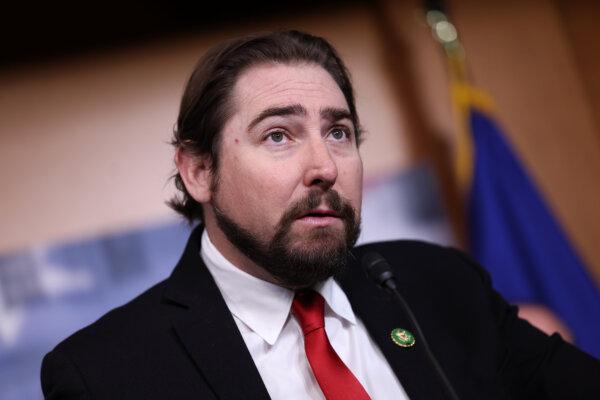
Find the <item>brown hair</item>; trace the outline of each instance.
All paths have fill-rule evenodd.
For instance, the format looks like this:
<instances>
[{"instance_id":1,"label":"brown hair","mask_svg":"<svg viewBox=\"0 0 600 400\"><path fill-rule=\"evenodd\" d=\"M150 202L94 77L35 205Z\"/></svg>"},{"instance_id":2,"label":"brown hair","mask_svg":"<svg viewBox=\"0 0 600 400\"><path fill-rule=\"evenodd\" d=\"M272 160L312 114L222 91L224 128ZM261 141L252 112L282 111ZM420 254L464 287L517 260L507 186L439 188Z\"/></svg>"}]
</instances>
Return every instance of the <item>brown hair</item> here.
<instances>
[{"instance_id":1,"label":"brown hair","mask_svg":"<svg viewBox=\"0 0 600 400\"><path fill-rule=\"evenodd\" d=\"M216 176L219 163L220 133L225 123L232 113L230 97L237 79L242 72L252 66L263 63L274 62L288 63L301 62L313 63L320 66L330 74L341 90L347 102L356 134L356 143L360 143L360 132L353 91L348 71L334 48L323 38L297 31L283 31L237 38L224 42L213 47L199 60L187 83L182 99L172 144L193 155L210 155L211 173ZM168 202L169 206L182 215L191 223L202 218L202 206L191 197L178 173L174 175L175 186L181 193L175 196Z\"/></svg>"}]
</instances>

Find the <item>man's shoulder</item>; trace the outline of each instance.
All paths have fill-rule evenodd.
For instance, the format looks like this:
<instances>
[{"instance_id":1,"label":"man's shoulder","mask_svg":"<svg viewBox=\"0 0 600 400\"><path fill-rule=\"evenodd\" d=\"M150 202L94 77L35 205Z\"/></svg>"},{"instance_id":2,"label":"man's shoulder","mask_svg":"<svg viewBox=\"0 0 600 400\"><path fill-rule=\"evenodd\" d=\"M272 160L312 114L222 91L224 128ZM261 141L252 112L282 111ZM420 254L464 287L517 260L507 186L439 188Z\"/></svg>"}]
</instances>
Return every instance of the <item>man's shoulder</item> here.
<instances>
[{"instance_id":1,"label":"man's shoulder","mask_svg":"<svg viewBox=\"0 0 600 400\"><path fill-rule=\"evenodd\" d=\"M120 347L134 345L140 338L140 334L148 335L157 330L163 329L167 319L161 306L163 302L163 297L166 281L161 281L125 304L110 310L96 321L72 334L57 345L54 350L67 353L77 352L84 349L88 351L116 345Z\"/></svg>"},{"instance_id":2,"label":"man's shoulder","mask_svg":"<svg viewBox=\"0 0 600 400\"><path fill-rule=\"evenodd\" d=\"M402 239L400 240L394 240L374 242L365 243L355 247L352 251L364 254L368 252L395 253L401 252L404 255L409 254L413 254L417 256L424 257L431 256L432 254L445 253L452 249L441 245L429 242L418 240Z\"/></svg>"},{"instance_id":3,"label":"man's shoulder","mask_svg":"<svg viewBox=\"0 0 600 400\"><path fill-rule=\"evenodd\" d=\"M378 253L384 257L387 261L400 261L406 265L413 263L418 263L422 266L441 267L457 264L469 264L469 268L478 265L460 250L456 248L419 240L392 240L388 241L374 242L363 244L354 248L351 252L359 259L366 254L372 252Z\"/></svg>"},{"instance_id":4,"label":"man's shoulder","mask_svg":"<svg viewBox=\"0 0 600 400\"><path fill-rule=\"evenodd\" d=\"M396 273L409 273L412 278L417 279L419 276L429 280L433 276L443 277L447 279L468 281L475 280L478 284L482 281L489 282L489 275L480 265L463 252L455 248L418 240L396 240L368 243L356 247L351 251L359 264L366 253L379 253L392 267Z\"/></svg>"}]
</instances>

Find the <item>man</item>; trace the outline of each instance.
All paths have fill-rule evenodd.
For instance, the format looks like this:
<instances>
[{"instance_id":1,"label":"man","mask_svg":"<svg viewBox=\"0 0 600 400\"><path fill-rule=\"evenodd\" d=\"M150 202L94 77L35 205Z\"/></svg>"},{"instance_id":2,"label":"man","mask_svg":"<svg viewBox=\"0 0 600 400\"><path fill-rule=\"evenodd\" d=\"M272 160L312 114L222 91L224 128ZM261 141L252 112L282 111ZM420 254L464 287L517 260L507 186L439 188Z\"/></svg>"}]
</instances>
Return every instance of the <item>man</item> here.
<instances>
[{"instance_id":1,"label":"man","mask_svg":"<svg viewBox=\"0 0 600 400\"><path fill-rule=\"evenodd\" d=\"M200 221L171 277L67 339L46 356L42 367L42 388L48 399L266 399L415 399L596 398L600 393L598 362L554 336L548 337L525 322L494 292L484 271L457 251L414 242L379 243L353 249L359 230L363 167L359 153L360 129L351 85L345 67L333 48L323 39L295 31L240 38L212 48L196 66L183 96L175 137L177 174L174 179L182 195L170 204L192 222ZM390 282L390 272L409 307L375 281ZM369 266L375 264L372 283L360 264L366 253Z\"/></svg>"}]
</instances>

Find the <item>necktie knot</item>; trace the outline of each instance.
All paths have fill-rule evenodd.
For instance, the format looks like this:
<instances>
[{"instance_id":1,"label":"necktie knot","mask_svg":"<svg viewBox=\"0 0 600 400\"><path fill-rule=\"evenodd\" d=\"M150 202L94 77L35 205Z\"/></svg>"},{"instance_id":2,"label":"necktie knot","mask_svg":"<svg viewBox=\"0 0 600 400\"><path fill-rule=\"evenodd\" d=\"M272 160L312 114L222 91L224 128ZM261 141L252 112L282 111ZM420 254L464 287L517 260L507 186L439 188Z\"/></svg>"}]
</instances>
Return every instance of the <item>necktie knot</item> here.
<instances>
[{"instance_id":1,"label":"necktie knot","mask_svg":"<svg viewBox=\"0 0 600 400\"><path fill-rule=\"evenodd\" d=\"M320 294L313 290L304 290L296 293L295 297L292 304L292 310L298 321L305 336L317 329L324 328L324 299Z\"/></svg>"}]
</instances>

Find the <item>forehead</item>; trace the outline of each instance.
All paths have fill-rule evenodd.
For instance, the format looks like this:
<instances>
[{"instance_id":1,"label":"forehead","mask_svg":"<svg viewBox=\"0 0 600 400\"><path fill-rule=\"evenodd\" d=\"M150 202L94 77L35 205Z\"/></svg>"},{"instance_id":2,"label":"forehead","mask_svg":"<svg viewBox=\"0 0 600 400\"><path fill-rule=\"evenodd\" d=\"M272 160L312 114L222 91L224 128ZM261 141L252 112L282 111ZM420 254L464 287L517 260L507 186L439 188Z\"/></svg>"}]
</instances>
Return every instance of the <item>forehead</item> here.
<instances>
[{"instance_id":1,"label":"forehead","mask_svg":"<svg viewBox=\"0 0 600 400\"><path fill-rule=\"evenodd\" d=\"M240 75L234 87L232 101L236 112L245 116L250 117L268 107L281 106L292 104L302 104L309 112L318 112L320 108L332 107L348 109L347 103L343 94L337 84L326 70L317 65L304 63L296 64L269 63L251 67Z\"/></svg>"}]
</instances>

